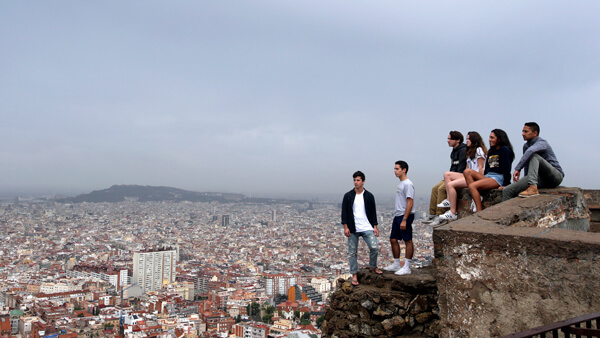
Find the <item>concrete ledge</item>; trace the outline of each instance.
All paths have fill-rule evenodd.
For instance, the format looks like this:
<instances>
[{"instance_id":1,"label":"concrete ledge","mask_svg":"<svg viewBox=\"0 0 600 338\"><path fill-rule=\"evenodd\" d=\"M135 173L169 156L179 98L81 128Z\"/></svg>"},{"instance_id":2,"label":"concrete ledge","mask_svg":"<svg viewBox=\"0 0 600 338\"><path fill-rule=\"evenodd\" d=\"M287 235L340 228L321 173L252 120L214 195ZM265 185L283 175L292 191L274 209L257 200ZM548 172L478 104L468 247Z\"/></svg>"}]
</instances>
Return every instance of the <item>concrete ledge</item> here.
<instances>
[{"instance_id":1,"label":"concrete ledge","mask_svg":"<svg viewBox=\"0 0 600 338\"><path fill-rule=\"evenodd\" d=\"M477 217L478 219L469 221L479 223L483 221L490 221L494 223L508 226L527 227L537 227L544 228L557 227L574 230L589 231L589 213L582 189L577 188L560 187L553 189L540 189L540 195L527 198L515 198L501 203L501 190L493 190L486 195L482 195L489 206L482 211L475 214L464 210L462 218L457 221L466 220L470 217ZM463 189L461 200L471 200L467 189Z\"/></svg>"}]
</instances>

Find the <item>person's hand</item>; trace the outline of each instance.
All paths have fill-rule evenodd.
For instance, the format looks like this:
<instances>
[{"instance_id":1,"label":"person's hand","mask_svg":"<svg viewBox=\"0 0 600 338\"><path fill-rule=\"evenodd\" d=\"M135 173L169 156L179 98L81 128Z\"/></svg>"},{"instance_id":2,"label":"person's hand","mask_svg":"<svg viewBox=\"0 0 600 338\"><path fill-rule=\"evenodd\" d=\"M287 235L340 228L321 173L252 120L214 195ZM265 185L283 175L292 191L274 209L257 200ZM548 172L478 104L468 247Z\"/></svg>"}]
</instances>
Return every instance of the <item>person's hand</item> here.
<instances>
[{"instance_id":1,"label":"person's hand","mask_svg":"<svg viewBox=\"0 0 600 338\"><path fill-rule=\"evenodd\" d=\"M513 174L513 178L514 182L518 182L520 177L520 171L515 171Z\"/></svg>"},{"instance_id":2,"label":"person's hand","mask_svg":"<svg viewBox=\"0 0 600 338\"><path fill-rule=\"evenodd\" d=\"M347 237L350 237L350 233L351 235L349 228L345 227L344 231L344 235Z\"/></svg>"},{"instance_id":3,"label":"person's hand","mask_svg":"<svg viewBox=\"0 0 600 338\"><path fill-rule=\"evenodd\" d=\"M403 219L400 225L400 229L402 230L406 230L406 221L407 220Z\"/></svg>"},{"instance_id":4,"label":"person's hand","mask_svg":"<svg viewBox=\"0 0 600 338\"><path fill-rule=\"evenodd\" d=\"M378 237L380 233L377 227L377 226L372 227L374 228L374 233L376 237Z\"/></svg>"}]
</instances>

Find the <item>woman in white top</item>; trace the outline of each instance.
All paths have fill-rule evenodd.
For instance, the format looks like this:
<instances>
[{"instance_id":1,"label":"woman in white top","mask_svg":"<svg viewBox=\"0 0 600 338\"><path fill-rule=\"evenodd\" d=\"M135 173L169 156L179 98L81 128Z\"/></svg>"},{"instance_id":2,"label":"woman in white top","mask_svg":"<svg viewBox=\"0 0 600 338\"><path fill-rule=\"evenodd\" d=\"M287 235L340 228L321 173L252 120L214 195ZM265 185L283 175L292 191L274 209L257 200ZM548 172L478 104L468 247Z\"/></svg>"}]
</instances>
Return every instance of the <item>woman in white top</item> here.
<instances>
[{"instance_id":1,"label":"woman in white top","mask_svg":"<svg viewBox=\"0 0 600 338\"><path fill-rule=\"evenodd\" d=\"M444 178L447 194L447 199L441 202L438 207L444 208L451 207L445 214L439 216L440 220L457 220L457 193L456 189L466 188L467 186L463 173L451 172L444 173ZM478 171L483 174L485 168L485 164L487 149L482 138L479 133L472 131L467 133L466 141L467 147L466 153L467 159L467 168Z\"/></svg>"}]
</instances>

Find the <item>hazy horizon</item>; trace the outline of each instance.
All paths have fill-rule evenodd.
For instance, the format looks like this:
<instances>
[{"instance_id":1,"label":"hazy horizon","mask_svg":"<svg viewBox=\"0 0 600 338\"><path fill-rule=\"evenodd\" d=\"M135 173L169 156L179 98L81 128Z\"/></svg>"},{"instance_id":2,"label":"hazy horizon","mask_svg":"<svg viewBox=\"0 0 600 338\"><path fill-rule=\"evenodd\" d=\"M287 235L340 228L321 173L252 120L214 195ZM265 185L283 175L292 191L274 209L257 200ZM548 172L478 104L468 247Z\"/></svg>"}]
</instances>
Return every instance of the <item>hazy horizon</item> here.
<instances>
[{"instance_id":1,"label":"hazy horizon","mask_svg":"<svg viewBox=\"0 0 600 338\"><path fill-rule=\"evenodd\" d=\"M600 3L587 1L453 2L380 1L367 3L338 1L266 2L176 2L144 1L58 2L4 2L0 4L0 43L6 47L0 55L0 168L0 196L32 193L78 195L120 184L167 186L188 190L242 193L246 195L340 195L352 188L352 172L362 170L367 176L365 187L377 196L392 196L398 181L392 172L395 160L407 160L418 198L427 198L450 164L446 140L449 130L478 131L486 141L492 128L505 129L511 140L518 160L522 153L522 123L535 120L541 127L541 136L550 142L566 175L562 185L600 189L600 179L594 169L600 166L600 157L594 156L600 103L600 20Z\"/></svg>"}]
</instances>

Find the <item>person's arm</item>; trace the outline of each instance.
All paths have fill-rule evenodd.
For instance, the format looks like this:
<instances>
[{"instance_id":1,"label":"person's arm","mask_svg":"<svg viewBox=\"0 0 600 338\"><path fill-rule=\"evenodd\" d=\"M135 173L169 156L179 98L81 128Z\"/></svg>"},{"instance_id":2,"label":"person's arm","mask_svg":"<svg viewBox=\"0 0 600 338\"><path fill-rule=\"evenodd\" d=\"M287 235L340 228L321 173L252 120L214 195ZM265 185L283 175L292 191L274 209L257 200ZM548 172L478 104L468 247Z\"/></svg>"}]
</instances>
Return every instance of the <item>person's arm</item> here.
<instances>
[{"instance_id":1,"label":"person's arm","mask_svg":"<svg viewBox=\"0 0 600 338\"><path fill-rule=\"evenodd\" d=\"M377 227L378 223L377 219L376 204L374 196L370 192L366 192L369 194L364 196L366 197L365 204L366 202L365 207L367 215L368 220L369 222L372 226L373 227L375 236L379 236L379 231Z\"/></svg>"},{"instance_id":2,"label":"person's arm","mask_svg":"<svg viewBox=\"0 0 600 338\"><path fill-rule=\"evenodd\" d=\"M527 148L523 153L523 155L515 167L515 171L520 171L534 154L539 153L546 151L549 147L548 143L544 140L538 138L538 140Z\"/></svg>"},{"instance_id":3,"label":"person's arm","mask_svg":"<svg viewBox=\"0 0 600 338\"><path fill-rule=\"evenodd\" d=\"M485 167L487 156L488 155L484 152L482 147L478 147L476 150L475 155L478 167L478 171L482 174L485 175Z\"/></svg>"},{"instance_id":4,"label":"person's arm","mask_svg":"<svg viewBox=\"0 0 600 338\"><path fill-rule=\"evenodd\" d=\"M458 154L458 159L459 163L457 168L457 172L462 173L463 173L466 168L466 147L461 148L463 149L459 149Z\"/></svg>"},{"instance_id":5,"label":"person's arm","mask_svg":"<svg viewBox=\"0 0 600 338\"><path fill-rule=\"evenodd\" d=\"M347 237L351 236L350 235L350 231L347 224L348 223L348 219L351 215L348 215L347 207L349 202L348 203L348 199L346 195L345 194L343 200L342 205L341 218L341 222L344 227L344 235Z\"/></svg>"},{"instance_id":6,"label":"person's arm","mask_svg":"<svg viewBox=\"0 0 600 338\"><path fill-rule=\"evenodd\" d=\"M480 156L477 160L478 167L481 174L484 174L485 168L485 158L481 157Z\"/></svg>"},{"instance_id":7,"label":"person's arm","mask_svg":"<svg viewBox=\"0 0 600 338\"><path fill-rule=\"evenodd\" d=\"M407 219L410 215L413 207L414 206L414 202L413 198L408 197L407 200L407 204L405 214L402 221L400 225L400 229L402 230L406 230L406 227Z\"/></svg>"},{"instance_id":8,"label":"person's arm","mask_svg":"<svg viewBox=\"0 0 600 338\"><path fill-rule=\"evenodd\" d=\"M513 153L507 146L503 146L500 150L500 170L504 177L504 180L509 182L504 182L503 186L510 184L511 170L513 159L514 154Z\"/></svg>"}]
</instances>

